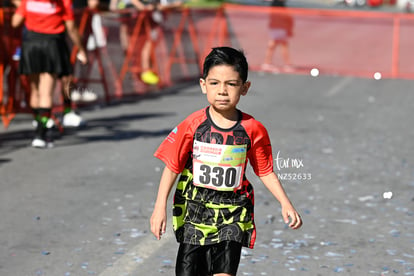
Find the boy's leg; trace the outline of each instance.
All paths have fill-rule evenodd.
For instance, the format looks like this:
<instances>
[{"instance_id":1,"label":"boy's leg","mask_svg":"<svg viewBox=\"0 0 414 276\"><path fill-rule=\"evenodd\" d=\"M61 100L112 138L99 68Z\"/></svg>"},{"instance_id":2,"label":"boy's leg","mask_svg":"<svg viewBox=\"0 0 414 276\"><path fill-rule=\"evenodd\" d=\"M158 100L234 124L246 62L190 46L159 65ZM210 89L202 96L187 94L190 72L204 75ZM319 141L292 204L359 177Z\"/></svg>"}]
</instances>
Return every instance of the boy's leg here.
<instances>
[{"instance_id":1,"label":"boy's leg","mask_svg":"<svg viewBox=\"0 0 414 276\"><path fill-rule=\"evenodd\" d=\"M225 241L215 245L200 246L185 244L181 243L177 254L176 271L176 276L206 276L210 275L221 276L232 276L236 275L239 265L242 247L241 243L230 241Z\"/></svg>"},{"instance_id":2,"label":"boy's leg","mask_svg":"<svg viewBox=\"0 0 414 276\"><path fill-rule=\"evenodd\" d=\"M63 99L64 110L63 111L63 119L62 123L64 127L79 127L85 124L85 122L81 116L76 112L72 109L72 103L71 94L73 82L73 76L71 75L69 76L62 76L61 78L62 86L61 84L62 91L61 91Z\"/></svg>"},{"instance_id":3,"label":"boy's leg","mask_svg":"<svg viewBox=\"0 0 414 276\"><path fill-rule=\"evenodd\" d=\"M207 258L206 254L208 247L206 246L193 245L182 243L180 243L179 249L177 254L176 267L176 276L205 276L209 275L209 266L207 262Z\"/></svg>"},{"instance_id":4,"label":"boy's leg","mask_svg":"<svg viewBox=\"0 0 414 276\"><path fill-rule=\"evenodd\" d=\"M225 241L211 247L210 251L211 265L213 275L218 276L232 276L236 275L239 265L242 247L240 243L232 241Z\"/></svg>"}]
</instances>

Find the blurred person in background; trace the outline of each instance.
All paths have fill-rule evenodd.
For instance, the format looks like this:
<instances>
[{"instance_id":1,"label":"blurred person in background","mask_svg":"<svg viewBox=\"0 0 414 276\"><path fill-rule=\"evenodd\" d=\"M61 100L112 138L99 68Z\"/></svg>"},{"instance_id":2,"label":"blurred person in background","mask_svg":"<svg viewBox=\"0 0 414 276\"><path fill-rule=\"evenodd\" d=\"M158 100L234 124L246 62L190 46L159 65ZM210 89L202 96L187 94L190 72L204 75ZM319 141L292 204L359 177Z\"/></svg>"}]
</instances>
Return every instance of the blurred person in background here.
<instances>
[{"instance_id":1,"label":"blurred person in background","mask_svg":"<svg viewBox=\"0 0 414 276\"><path fill-rule=\"evenodd\" d=\"M91 91L86 90L81 93L77 90L72 90L73 84L73 76L71 75L69 76L59 76L62 84L61 87L61 93L63 101L63 110L62 125L65 127L78 127L83 125L86 123L80 114L73 109L73 101L79 101L88 102L97 100L97 95ZM87 0L74 0L72 7L76 10L85 8L87 4ZM21 44L16 49L12 57L16 61L20 61L21 53ZM27 30L23 23L22 30L22 37L23 41ZM15 7L19 7L21 0L13 0L12 2ZM37 128L37 120L33 121L33 126Z\"/></svg>"},{"instance_id":2,"label":"blurred person in background","mask_svg":"<svg viewBox=\"0 0 414 276\"><path fill-rule=\"evenodd\" d=\"M44 148L53 147L53 139L51 114L53 103L53 93L57 78L63 76L70 76L73 72L73 68L70 62L70 53L65 34L67 32L74 45L78 47L78 57L81 62L87 64L87 58L85 50L82 45L80 37L74 21L74 14L71 0L22 0L12 18L12 27L19 27L24 23L27 29L27 33L22 42L22 48L19 66L19 72L24 75L28 75L29 79L31 94L30 103L37 124L34 138L32 141L32 146L38 148Z\"/></svg>"},{"instance_id":3,"label":"blurred person in background","mask_svg":"<svg viewBox=\"0 0 414 276\"><path fill-rule=\"evenodd\" d=\"M125 55L128 48L129 40L129 24L131 20L133 12L137 10L144 10L149 9L149 10L153 9L153 5L147 4L149 5L145 4L144 5L145 1L135 0L110 0L109 9L112 11L120 11L120 25L119 36L122 49Z\"/></svg>"},{"instance_id":4,"label":"blurred person in background","mask_svg":"<svg viewBox=\"0 0 414 276\"><path fill-rule=\"evenodd\" d=\"M69 76L62 77L62 93L64 105L63 116L62 123L64 127L79 127L85 125L86 121L81 116L78 112L73 109L73 102L92 102L97 100L98 96L90 89L86 88L80 89L74 81L73 75ZM92 50L96 47L101 47L106 46L106 38L104 34L100 14L98 13L100 2L99 0L90 0L86 1L80 0L75 0L73 4L74 9L82 10L87 8L94 12L91 23L92 25L92 33L88 38L86 47L88 51ZM83 66L82 65L80 76L86 74Z\"/></svg>"},{"instance_id":5,"label":"blurred person in background","mask_svg":"<svg viewBox=\"0 0 414 276\"><path fill-rule=\"evenodd\" d=\"M143 44L141 52L141 72L140 77L143 82L150 85L155 85L159 83L159 76L152 69L155 64L151 64L151 56L157 43L159 36L159 26L164 20L163 10L180 7L182 3L181 1L161 0L111 0L110 5L110 10L121 10L129 8L135 8L140 11L151 11L151 15L149 19L150 29L150 33ZM121 20L120 33L120 39L122 48L125 54L126 53L129 45L128 23L125 19ZM121 14L121 18L125 18L125 15Z\"/></svg>"},{"instance_id":6,"label":"blurred person in background","mask_svg":"<svg viewBox=\"0 0 414 276\"><path fill-rule=\"evenodd\" d=\"M86 48L88 56L88 61L89 59L92 64L95 57L93 53L97 48L103 50L107 44L107 40L106 36L102 22L102 17L99 12L100 10L100 0L87 0L87 8L86 12L91 13L90 32L86 40ZM70 99L76 102L80 101L85 102L91 102L97 100L97 96L91 89L85 88L73 88L69 87L70 93ZM90 73L88 68L82 65L78 74L82 77L86 77ZM110 62L107 52L105 52L106 56Z\"/></svg>"},{"instance_id":7,"label":"blurred person in background","mask_svg":"<svg viewBox=\"0 0 414 276\"><path fill-rule=\"evenodd\" d=\"M74 128L84 126L86 122L79 113L79 112L75 110L73 102L91 102L96 101L98 97L94 92L89 89L85 89L81 90L76 87L76 83L74 82L74 78L73 74L68 76L62 76L61 79L62 84L61 87L61 92L63 100L63 110L62 125L65 127ZM73 0L72 5L74 12L78 11L82 11L87 7L95 9L99 4L99 0L94 0L90 1L86 0Z\"/></svg>"},{"instance_id":8,"label":"blurred person in background","mask_svg":"<svg viewBox=\"0 0 414 276\"><path fill-rule=\"evenodd\" d=\"M294 23L293 18L290 14L282 12L276 12L272 11L274 7L282 8L286 7L286 0L272 0L271 4L269 22L269 35L270 37L267 46L264 63L262 65L262 70L270 72L279 72L279 68L273 64L273 59L274 53L279 46L283 62L282 70L288 72L293 70L291 63L289 49L289 44L288 42L289 38L293 36L293 31Z\"/></svg>"}]
</instances>

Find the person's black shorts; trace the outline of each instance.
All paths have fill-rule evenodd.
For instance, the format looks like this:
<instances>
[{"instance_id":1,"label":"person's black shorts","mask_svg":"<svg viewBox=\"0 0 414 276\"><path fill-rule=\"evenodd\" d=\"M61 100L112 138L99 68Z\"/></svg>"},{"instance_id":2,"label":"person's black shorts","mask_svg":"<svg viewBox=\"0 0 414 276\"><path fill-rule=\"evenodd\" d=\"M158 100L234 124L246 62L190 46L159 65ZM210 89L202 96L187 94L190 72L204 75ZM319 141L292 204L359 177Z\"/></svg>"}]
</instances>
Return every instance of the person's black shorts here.
<instances>
[{"instance_id":1,"label":"person's black shorts","mask_svg":"<svg viewBox=\"0 0 414 276\"><path fill-rule=\"evenodd\" d=\"M22 42L22 50L19 65L19 73L26 75L44 73L54 74L60 77L63 76L70 76L73 72L73 67L70 61L70 51L66 41L65 33L53 34L38 33L31 31L27 31Z\"/></svg>"},{"instance_id":2,"label":"person's black shorts","mask_svg":"<svg viewBox=\"0 0 414 276\"><path fill-rule=\"evenodd\" d=\"M181 243L178 250L176 266L176 276L205 276L220 273L225 273L233 275L236 275L240 260L242 247L241 243L230 241L225 241L217 244L203 246L197 245L193 245Z\"/></svg>"}]
</instances>

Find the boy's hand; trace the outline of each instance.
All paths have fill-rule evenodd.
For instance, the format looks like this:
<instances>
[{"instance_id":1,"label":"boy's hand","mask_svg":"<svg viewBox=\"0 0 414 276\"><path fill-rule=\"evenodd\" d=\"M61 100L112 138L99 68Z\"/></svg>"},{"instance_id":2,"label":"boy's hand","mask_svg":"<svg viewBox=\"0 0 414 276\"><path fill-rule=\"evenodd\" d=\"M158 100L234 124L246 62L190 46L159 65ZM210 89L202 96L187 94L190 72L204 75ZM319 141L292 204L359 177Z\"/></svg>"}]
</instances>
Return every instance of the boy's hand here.
<instances>
[{"instance_id":1,"label":"boy's hand","mask_svg":"<svg viewBox=\"0 0 414 276\"><path fill-rule=\"evenodd\" d=\"M284 222L291 228L293 229L297 229L301 227L302 225L302 220L300 216L297 212L293 207L289 208L285 208L287 209L282 208L282 214Z\"/></svg>"},{"instance_id":2,"label":"boy's hand","mask_svg":"<svg viewBox=\"0 0 414 276\"><path fill-rule=\"evenodd\" d=\"M151 230L151 231L157 239L158 240L162 239L161 238L162 234L164 234L166 230L166 211L163 207L158 209L155 207L152 215L150 220Z\"/></svg>"},{"instance_id":3,"label":"boy's hand","mask_svg":"<svg viewBox=\"0 0 414 276\"><path fill-rule=\"evenodd\" d=\"M77 54L77 56L76 56L79 61L84 65L88 63L88 60L87 55L85 51L86 50L80 49Z\"/></svg>"}]
</instances>

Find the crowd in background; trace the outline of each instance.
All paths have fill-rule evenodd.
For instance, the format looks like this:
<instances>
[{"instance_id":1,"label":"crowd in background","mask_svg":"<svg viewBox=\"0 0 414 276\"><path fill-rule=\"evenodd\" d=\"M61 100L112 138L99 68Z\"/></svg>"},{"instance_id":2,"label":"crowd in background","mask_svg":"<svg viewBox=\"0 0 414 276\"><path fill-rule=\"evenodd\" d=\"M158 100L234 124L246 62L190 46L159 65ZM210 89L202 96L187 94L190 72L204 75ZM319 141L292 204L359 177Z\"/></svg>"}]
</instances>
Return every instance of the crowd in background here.
<instances>
[{"instance_id":1,"label":"crowd in background","mask_svg":"<svg viewBox=\"0 0 414 276\"><path fill-rule=\"evenodd\" d=\"M48 148L53 147L53 133L57 123L65 127L79 127L85 125L85 121L75 109L74 103L79 101L90 102L96 101L98 97L93 91L86 89L79 90L75 83L73 63L71 56L71 46L78 50L77 58L83 65L88 63L88 52L98 47L106 47L106 39L99 11L109 11L118 12L119 22L119 40L123 54L127 54L130 32L131 10L144 11L150 11L150 35L143 37L140 59L141 70L139 76L140 80L147 85L156 85L161 80L155 71L153 61L151 57L159 39L160 25L164 20L162 10L168 8L176 8L182 5L182 1L170 0L110 0L106 1L92 0L13 0L6 2L4 6L15 7L16 11L12 19L13 27L22 29L22 45L17 46L13 55L13 59L19 62L19 73L27 78L30 85L30 106L34 117L33 124L36 129L32 142L32 146L38 148ZM291 70L288 42L293 33L293 20L291 16L271 13L269 19L269 38L265 59L262 65L264 71L277 72L281 69L272 64L275 48L280 48L284 64L281 70L286 71ZM88 10L94 12L91 23L92 30L86 44L82 40L77 28L74 14L74 10ZM52 115L53 102L53 93L57 81L61 82L61 94L63 101L63 115L59 123ZM285 7L285 0L272 0L269 6L278 7ZM55 13L55 22L50 23L50 14ZM46 12L35 9L43 9L50 4L50 11ZM42 26L52 26L56 29L50 29L46 27L43 31ZM38 8L34 3L42 3ZM60 8L55 9L56 2ZM71 45L66 44L71 40Z\"/></svg>"}]
</instances>

